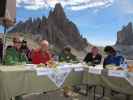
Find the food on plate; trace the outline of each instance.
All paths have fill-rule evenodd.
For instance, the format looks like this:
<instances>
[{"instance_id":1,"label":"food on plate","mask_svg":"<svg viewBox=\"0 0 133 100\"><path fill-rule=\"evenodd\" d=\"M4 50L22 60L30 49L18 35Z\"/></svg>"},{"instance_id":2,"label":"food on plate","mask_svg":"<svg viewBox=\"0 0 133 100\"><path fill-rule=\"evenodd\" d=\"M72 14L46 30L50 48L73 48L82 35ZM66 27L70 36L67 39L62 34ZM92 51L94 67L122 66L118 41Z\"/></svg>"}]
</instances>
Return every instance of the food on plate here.
<instances>
[{"instance_id":1,"label":"food on plate","mask_svg":"<svg viewBox=\"0 0 133 100\"><path fill-rule=\"evenodd\" d=\"M41 63L36 66L38 67L46 67L46 65L42 63Z\"/></svg>"},{"instance_id":2,"label":"food on plate","mask_svg":"<svg viewBox=\"0 0 133 100\"><path fill-rule=\"evenodd\" d=\"M122 67L113 65L107 65L107 67L106 68L110 70L124 70Z\"/></svg>"},{"instance_id":3,"label":"food on plate","mask_svg":"<svg viewBox=\"0 0 133 100\"><path fill-rule=\"evenodd\" d=\"M58 65L59 64L51 60L47 62L47 67L52 68L56 68Z\"/></svg>"},{"instance_id":4,"label":"food on plate","mask_svg":"<svg viewBox=\"0 0 133 100\"><path fill-rule=\"evenodd\" d=\"M116 69L116 67L117 66L113 65L110 64L105 67L110 70Z\"/></svg>"},{"instance_id":5,"label":"food on plate","mask_svg":"<svg viewBox=\"0 0 133 100\"><path fill-rule=\"evenodd\" d=\"M116 70L125 70L121 67L117 67L119 68L116 68Z\"/></svg>"}]
</instances>

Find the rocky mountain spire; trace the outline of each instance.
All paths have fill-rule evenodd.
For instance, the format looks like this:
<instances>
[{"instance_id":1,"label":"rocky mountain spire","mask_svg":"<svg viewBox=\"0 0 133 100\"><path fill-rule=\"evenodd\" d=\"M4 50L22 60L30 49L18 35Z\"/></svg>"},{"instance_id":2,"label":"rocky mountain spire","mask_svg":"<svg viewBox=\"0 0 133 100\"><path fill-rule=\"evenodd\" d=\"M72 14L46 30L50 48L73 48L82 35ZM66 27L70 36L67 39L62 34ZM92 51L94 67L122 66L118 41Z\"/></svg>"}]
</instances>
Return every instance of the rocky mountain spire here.
<instances>
[{"instance_id":1,"label":"rocky mountain spire","mask_svg":"<svg viewBox=\"0 0 133 100\"><path fill-rule=\"evenodd\" d=\"M133 45L133 27L131 22L129 22L127 26L123 26L122 31L121 29L118 33L117 31L117 41L116 45L119 45L117 44L122 45Z\"/></svg>"},{"instance_id":2,"label":"rocky mountain spire","mask_svg":"<svg viewBox=\"0 0 133 100\"><path fill-rule=\"evenodd\" d=\"M121 51L122 54L128 59L133 59L133 52L132 54L133 50L133 26L131 22L129 22L127 26L123 26L122 31L121 29L118 33L117 31L117 41L115 46L117 50Z\"/></svg>"},{"instance_id":3,"label":"rocky mountain spire","mask_svg":"<svg viewBox=\"0 0 133 100\"><path fill-rule=\"evenodd\" d=\"M40 17L35 19L28 19L27 21L18 23L10 32L19 32L28 33L32 33L34 39L38 38L38 37L43 39L47 39L50 43L59 48L63 48L65 45L69 45L78 50L82 50L88 46L87 40L83 38L80 34L78 29L75 24L66 17L65 13L61 4L56 4L55 9L50 11L49 14L48 18L47 19L44 15L41 19Z\"/></svg>"}]
</instances>

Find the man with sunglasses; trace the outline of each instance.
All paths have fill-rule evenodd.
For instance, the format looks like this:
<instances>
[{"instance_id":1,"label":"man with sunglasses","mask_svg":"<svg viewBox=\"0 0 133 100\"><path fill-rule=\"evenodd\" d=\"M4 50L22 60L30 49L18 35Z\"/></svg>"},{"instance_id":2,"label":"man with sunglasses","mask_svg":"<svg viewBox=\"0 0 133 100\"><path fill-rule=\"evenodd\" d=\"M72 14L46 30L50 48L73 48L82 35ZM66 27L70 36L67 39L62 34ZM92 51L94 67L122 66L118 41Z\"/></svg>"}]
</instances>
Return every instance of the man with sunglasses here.
<instances>
[{"instance_id":1,"label":"man with sunglasses","mask_svg":"<svg viewBox=\"0 0 133 100\"><path fill-rule=\"evenodd\" d=\"M14 37L13 40L13 45L12 46L8 46L6 50L6 53L4 57L4 62L2 62L6 65L8 65L21 64L28 63L28 60L24 52L21 51L21 45L22 41L21 37L17 36L19 37Z\"/></svg>"}]
</instances>

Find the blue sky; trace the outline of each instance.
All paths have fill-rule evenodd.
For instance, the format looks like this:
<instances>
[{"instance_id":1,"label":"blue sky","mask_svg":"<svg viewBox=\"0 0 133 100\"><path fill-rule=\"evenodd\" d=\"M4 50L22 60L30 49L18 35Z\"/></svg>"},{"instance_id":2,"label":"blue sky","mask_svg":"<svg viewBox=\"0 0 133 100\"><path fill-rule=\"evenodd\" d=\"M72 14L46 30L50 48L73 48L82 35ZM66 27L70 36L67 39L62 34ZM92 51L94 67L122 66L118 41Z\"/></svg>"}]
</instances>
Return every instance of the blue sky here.
<instances>
[{"instance_id":1,"label":"blue sky","mask_svg":"<svg viewBox=\"0 0 133 100\"><path fill-rule=\"evenodd\" d=\"M93 0L96 1L95 4L92 2L85 2L85 0L73 0L76 2L67 2L68 3L61 2L64 8L66 14L68 18L76 24L80 32L90 43L98 46L113 45L116 41L117 35L117 31L119 31L122 27L123 25L127 25L129 21L133 22L133 0ZM44 1L45 6L45 8L43 4L43 7L41 2L38 7L36 2L37 0L30 0L35 2L30 3L25 0L18 0L17 3L17 9L16 14L17 22L21 20L23 20L23 21L30 17L35 17L47 16L49 11L49 8L53 8L56 2L58 3L60 1L65 1L63 0L54 0L51 2L52 0L39 0L40 2ZM85 3L88 4L86 8L82 8L86 5L80 5ZM110 1L110 4L105 4L107 3L102 1ZM72 6L72 5L76 5L77 6ZM69 3L69 7L67 4ZM100 6L97 4L101 4ZM98 2L101 1L101 3ZM46 4L45 4L47 2L47 6ZM90 1L92 0L87 0ZM71 4L71 8L70 6Z\"/></svg>"}]
</instances>

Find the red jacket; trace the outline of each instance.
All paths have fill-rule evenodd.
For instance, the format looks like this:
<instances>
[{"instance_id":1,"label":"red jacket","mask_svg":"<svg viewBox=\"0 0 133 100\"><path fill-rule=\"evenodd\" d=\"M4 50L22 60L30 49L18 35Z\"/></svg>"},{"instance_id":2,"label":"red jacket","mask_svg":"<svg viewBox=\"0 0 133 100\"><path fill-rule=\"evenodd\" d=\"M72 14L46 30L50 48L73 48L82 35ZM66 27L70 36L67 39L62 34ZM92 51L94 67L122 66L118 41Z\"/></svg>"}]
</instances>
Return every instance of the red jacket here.
<instances>
[{"instance_id":1,"label":"red jacket","mask_svg":"<svg viewBox=\"0 0 133 100\"><path fill-rule=\"evenodd\" d=\"M32 56L32 63L35 64L41 64L39 63L47 64L48 61L51 60L51 55L48 51L43 53L42 53L40 49L33 51Z\"/></svg>"}]
</instances>

